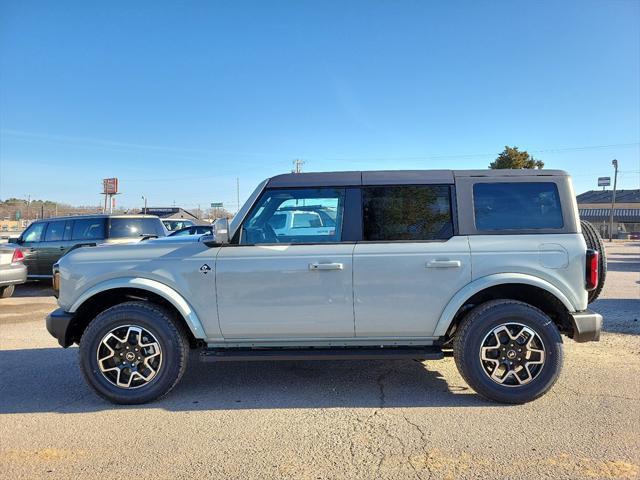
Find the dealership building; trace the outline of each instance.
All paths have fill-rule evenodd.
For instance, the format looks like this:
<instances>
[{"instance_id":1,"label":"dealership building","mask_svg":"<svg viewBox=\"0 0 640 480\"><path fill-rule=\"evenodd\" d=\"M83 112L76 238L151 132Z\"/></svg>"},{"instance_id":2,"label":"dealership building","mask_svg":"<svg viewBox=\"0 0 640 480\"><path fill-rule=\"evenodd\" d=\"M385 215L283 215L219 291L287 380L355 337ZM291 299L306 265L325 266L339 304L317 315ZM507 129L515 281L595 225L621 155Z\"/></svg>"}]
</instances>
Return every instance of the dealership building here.
<instances>
[{"instance_id":1,"label":"dealership building","mask_svg":"<svg viewBox=\"0 0 640 480\"><path fill-rule=\"evenodd\" d=\"M640 189L616 191L615 206L613 213L613 238L627 238L629 234L640 232ZM593 190L578 195L577 200L580 218L596 225L603 237L608 237L612 198L613 190Z\"/></svg>"}]
</instances>

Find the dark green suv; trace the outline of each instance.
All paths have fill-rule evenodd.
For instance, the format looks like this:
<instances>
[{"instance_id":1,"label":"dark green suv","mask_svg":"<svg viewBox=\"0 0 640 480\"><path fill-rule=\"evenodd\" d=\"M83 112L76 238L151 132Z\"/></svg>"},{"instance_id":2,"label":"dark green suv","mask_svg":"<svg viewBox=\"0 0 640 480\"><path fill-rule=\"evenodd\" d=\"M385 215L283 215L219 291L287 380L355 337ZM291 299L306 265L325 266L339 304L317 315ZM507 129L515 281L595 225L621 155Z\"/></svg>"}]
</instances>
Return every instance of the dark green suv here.
<instances>
[{"instance_id":1,"label":"dark green suv","mask_svg":"<svg viewBox=\"0 0 640 480\"><path fill-rule=\"evenodd\" d=\"M18 238L10 239L10 243L18 244L25 256L24 262L28 270L28 279L34 280L52 278L52 265L71 248L78 244L94 245L106 243L122 243L140 240L146 236L165 237L167 232L159 217L148 215L91 215L89 216L57 217L33 222Z\"/></svg>"}]
</instances>

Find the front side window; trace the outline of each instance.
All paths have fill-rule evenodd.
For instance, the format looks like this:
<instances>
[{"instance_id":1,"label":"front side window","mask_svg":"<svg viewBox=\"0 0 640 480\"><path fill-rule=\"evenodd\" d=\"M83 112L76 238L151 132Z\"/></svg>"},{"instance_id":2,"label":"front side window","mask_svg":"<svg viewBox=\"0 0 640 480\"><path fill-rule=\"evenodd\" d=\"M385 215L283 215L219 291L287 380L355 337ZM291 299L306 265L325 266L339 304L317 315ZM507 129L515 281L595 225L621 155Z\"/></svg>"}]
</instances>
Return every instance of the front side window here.
<instances>
[{"instance_id":1,"label":"front side window","mask_svg":"<svg viewBox=\"0 0 640 480\"><path fill-rule=\"evenodd\" d=\"M445 240L453 236L453 227L450 197L450 188L446 185L422 185L414 186L393 186L367 187L363 188L363 240L368 241L414 241Z\"/></svg>"},{"instance_id":2,"label":"front side window","mask_svg":"<svg viewBox=\"0 0 640 480\"><path fill-rule=\"evenodd\" d=\"M45 228L47 224L45 223L35 223L30 226L24 233L22 237L22 242L39 242L41 239Z\"/></svg>"},{"instance_id":3,"label":"front side window","mask_svg":"<svg viewBox=\"0 0 640 480\"><path fill-rule=\"evenodd\" d=\"M65 226L66 222L64 221L53 221L48 224L45 236L45 241L62 241L64 237L65 230Z\"/></svg>"},{"instance_id":4,"label":"front side window","mask_svg":"<svg viewBox=\"0 0 640 480\"><path fill-rule=\"evenodd\" d=\"M243 225L240 242L242 244L287 243L313 243L336 242L341 241L343 211L344 211L345 188L305 188L303 189L287 189L267 191L258 202Z\"/></svg>"},{"instance_id":5,"label":"front side window","mask_svg":"<svg viewBox=\"0 0 640 480\"><path fill-rule=\"evenodd\" d=\"M563 219L560 201L556 184L552 182L505 182L503 183L478 183L473 186L474 208L476 229L480 231L509 230L558 229L563 228Z\"/></svg>"}]
</instances>

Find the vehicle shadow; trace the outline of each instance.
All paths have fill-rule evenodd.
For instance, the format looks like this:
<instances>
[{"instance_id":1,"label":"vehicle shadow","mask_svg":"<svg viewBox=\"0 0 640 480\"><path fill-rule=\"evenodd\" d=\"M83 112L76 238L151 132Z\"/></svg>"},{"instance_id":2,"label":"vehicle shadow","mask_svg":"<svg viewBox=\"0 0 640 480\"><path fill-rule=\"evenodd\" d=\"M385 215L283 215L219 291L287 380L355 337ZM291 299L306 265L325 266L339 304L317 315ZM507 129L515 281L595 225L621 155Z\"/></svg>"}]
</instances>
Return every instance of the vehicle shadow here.
<instances>
[{"instance_id":1,"label":"vehicle shadow","mask_svg":"<svg viewBox=\"0 0 640 480\"><path fill-rule=\"evenodd\" d=\"M53 296L53 290L51 286L51 281L30 281L24 284L17 285L14 292L13 297L34 297Z\"/></svg>"},{"instance_id":2,"label":"vehicle shadow","mask_svg":"<svg viewBox=\"0 0 640 480\"><path fill-rule=\"evenodd\" d=\"M381 361L306 361L288 362L202 363L193 355L188 369L180 384L166 397L151 404L138 406L117 406L97 397L82 379L77 361L78 349L45 348L0 351L0 414L45 412L60 413L89 412L116 409L162 408L171 411L261 409L312 408L476 407L485 406L504 406L482 399L461 382L456 385L448 384L439 372L433 368L434 362L426 364L409 360Z\"/></svg>"},{"instance_id":3,"label":"vehicle shadow","mask_svg":"<svg viewBox=\"0 0 640 480\"><path fill-rule=\"evenodd\" d=\"M640 298L636 299L608 299L599 299L589 305L589 308L603 315L603 330L607 332L628 334L635 335L640 335Z\"/></svg>"}]
</instances>

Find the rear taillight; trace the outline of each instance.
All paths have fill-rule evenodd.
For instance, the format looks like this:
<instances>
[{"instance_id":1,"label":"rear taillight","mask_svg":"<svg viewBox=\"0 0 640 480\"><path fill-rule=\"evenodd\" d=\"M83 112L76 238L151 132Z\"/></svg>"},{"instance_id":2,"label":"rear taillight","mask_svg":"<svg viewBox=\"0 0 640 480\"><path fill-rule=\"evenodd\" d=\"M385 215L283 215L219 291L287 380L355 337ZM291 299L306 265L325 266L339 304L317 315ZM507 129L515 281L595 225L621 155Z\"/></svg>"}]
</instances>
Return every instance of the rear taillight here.
<instances>
[{"instance_id":1,"label":"rear taillight","mask_svg":"<svg viewBox=\"0 0 640 480\"><path fill-rule=\"evenodd\" d=\"M599 274L598 270L599 256L598 252L594 250L587 250L586 257L586 289L589 291L594 290L598 285L598 280Z\"/></svg>"},{"instance_id":2,"label":"rear taillight","mask_svg":"<svg viewBox=\"0 0 640 480\"><path fill-rule=\"evenodd\" d=\"M13 254L11 263L15 263L23 261L24 257L24 255L22 251L20 249L16 248Z\"/></svg>"}]
</instances>

